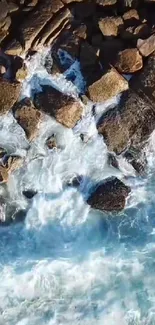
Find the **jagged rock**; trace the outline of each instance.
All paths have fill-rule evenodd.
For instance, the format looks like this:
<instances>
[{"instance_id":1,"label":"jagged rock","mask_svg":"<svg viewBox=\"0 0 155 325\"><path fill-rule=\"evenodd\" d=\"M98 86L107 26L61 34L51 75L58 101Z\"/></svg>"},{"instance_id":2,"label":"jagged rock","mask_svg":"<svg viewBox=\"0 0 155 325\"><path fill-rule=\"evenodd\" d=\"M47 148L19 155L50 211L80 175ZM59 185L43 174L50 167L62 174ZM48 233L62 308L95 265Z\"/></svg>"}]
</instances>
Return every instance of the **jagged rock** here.
<instances>
[{"instance_id":1,"label":"jagged rock","mask_svg":"<svg viewBox=\"0 0 155 325\"><path fill-rule=\"evenodd\" d=\"M8 34L8 31L6 31L0 30L0 43L5 39Z\"/></svg>"},{"instance_id":2,"label":"jagged rock","mask_svg":"<svg viewBox=\"0 0 155 325\"><path fill-rule=\"evenodd\" d=\"M100 45L100 52L99 59L101 63L102 63L104 67L107 66L108 68L109 64L114 64L116 60L118 53L124 49L124 44L122 40L118 39L111 39L109 40L104 40Z\"/></svg>"},{"instance_id":3,"label":"jagged rock","mask_svg":"<svg viewBox=\"0 0 155 325\"><path fill-rule=\"evenodd\" d=\"M4 167L2 168L5 168L9 174L10 173L13 172L18 169L22 167L23 166L24 158L19 156L15 156L15 155L13 156L9 156L5 157L3 164Z\"/></svg>"},{"instance_id":4,"label":"jagged rock","mask_svg":"<svg viewBox=\"0 0 155 325\"><path fill-rule=\"evenodd\" d=\"M83 176L79 175L77 176L76 176L68 180L70 181L67 182L67 186L79 187L81 183L83 180Z\"/></svg>"},{"instance_id":5,"label":"jagged rock","mask_svg":"<svg viewBox=\"0 0 155 325\"><path fill-rule=\"evenodd\" d=\"M42 86L42 92L38 93L34 96L34 102L36 107L43 112L48 114L53 117L60 123L69 128L73 128L79 119L81 118L83 110L82 103L79 101L65 94L63 94L59 91L55 89L50 86Z\"/></svg>"},{"instance_id":6,"label":"jagged rock","mask_svg":"<svg viewBox=\"0 0 155 325\"><path fill-rule=\"evenodd\" d=\"M35 138L38 132L39 122L40 124L41 118L41 112L39 111L35 108L30 100L26 98L26 99L23 100L15 105L14 110L14 116L17 121L24 130L28 139L31 141L32 140Z\"/></svg>"},{"instance_id":7,"label":"jagged rock","mask_svg":"<svg viewBox=\"0 0 155 325\"><path fill-rule=\"evenodd\" d=\"M123 28L124 24L122 18L120 17L107 17L99 20L99 27L102 33L105 37L114 37L118 36Z\"/></svg>"},{"instance_id":8,"label":"jagged rock","mask_svg":"<svg viewBox=\"0 0 155 325\"><path fill-rule=\"evenodd\" d=\"M131 25L135 26L139 24L139 19L140 21L139 15L137 11L138 10L132 9L124 13L123 18L124 22L126 27L133 26Z\"/></svg>"},{"instance_id":9,"label":"jagged rock","mask_svg":"<svg viewBox=\"0 0 155 325\"><path fill-rule=\"evenodd\" d=\"M35 7L38 3L38 0L30 0L27 5L27 6L31 7Z\"/></svg>"},{"instance_id":10,"label":"jagged rock","mask_svg":"<svg viewBox=\"0 0 155 325\"><path fill-rule=\"evenodd\" d=\"M141 54L145 57L149 56L149 55L155 51L155 34L152 35L147 39L144 40L140 39L137 41L137 47Z\"/></svg>"},{"instance_id":11,"label":"jagged rock","mask_svg":"<svg viewBox=\"0 0 155 325\"><path fill-rule=\"evenodd\" d=\"M57 148L57 143L55 135L53 134L52 136L47 139L46 144L49 149Z\"/></svg>"},{"instance_id":12,"label":"jagged rock","mask_svg":"<svg viewBox=\"0 0 155 325\"><path fill-rule=\"evenodd\" d=\"M108 156L107 163L111 166L117 169L119 169L119 165L116 157L113 153L108 153Z\"/></svg>"},{"instance_id":13,"label":"jagged rock","mask_svg":"<svg viewBox=\"0 0 155 325\"><path fill-rule=\"evenodd\" d=\"M56 17L54 18L45 26L43 31L39 37L39 39L36 39L36 44L38 44L40 46L52 42L53 40L54 39L59 36L59 35L64 28L67 23L68 23L70 18L72 17L71 12L67 7L66 9L65 9L56 15ZM34 43L33 48L35 48L35 44Z\"/></svg>"},{"instance_id":14,"label":"jagged rock","mask_svg":"<svg viewBox=\"0 0 155 325\"><path fill-rule=\"evenodd\" d=\"M111 212L114 211L118 212L124 209L126 201L126 199L128 196L131 190L129 186L126 186L123 182L118 179L114 177L110 178L107 178L103 184L99 185L93 193L92 193L87 202L92 208L97 209L103 211Z\"/></svg>"},{"instance_id":15,"label":"jagged rock","mask_svg":"<svg viewBox=\"0 0 155 325\"><path fill-rule=\"evenodd\" d=\"M12 40L8 43L6 48L5 49L5 53L9 55L16 56L20 56L21 52L22 54L23 49L21 44L15 39Z\"/></svg>"},{"instance_id":16,"label":"jagged rock","mask_svg":"<svg viewBox=\"0 0 155 325\"><path fill-rule=\"evenodd\" d=\"M27 77L27 69L25 64L23 64L23 66L17 70L16 75L16 80L21 82L22 81Z\"/></svg>"},{"instance_id":17,"label":"jagged rock","mask_svg":"<svg viewBox=\"0 0 155 325\"><path fill-rule=\"evenodd\" d=\"M148 37L150 33L149 26L145 23L143 24L141 24L134 29L134 38L144 38Z\"/></svg>"},{"instance_id":18,"label":"jagged rock","mask_svg":"<svg viewBox=\"0 0 155 325\"><path fill-rule=\"evenodd\" d=\"M0 79L0 115L7 113L13 106L17 100L18 100L21 88L21 84L17 83L12 83L6 80Z\"/></svg>"},{"instance_id":19,"label":"jagged rock","mask_svg":"<svg viewBox=\"0 0 155 325\"><path fill-rule=\"evenodd\" d=\"M101 6L112 6L116 4L117 2L117 0L97 0L96 3Z\"/></svg>"},{"instance_id":20,"label":"jagged rock","mask_svg":"<svg viewBox=\"0 0 155 325\"><path fill-rule=\"evenodd\" d=\"M81 71L83 75L87 85L88 86L98 79L102 76L102 70L100 65L98 56L97 56L95 51L91 45L85 41L81 42L80 53L79 59L81 67Z\"/></svg>"},{"instance_id":21,"label":"jagged rock","mask_svg":"<svg viewBox=\"0 0 155 325\"><path fill-rule=\"evenodd\" d=\"M24 50L26 53L31 47L33 42L37 36L41 31L46 24L53 16L53 15L63 7L63 3L59 0L46 0L39 2L38 6L35 7L24 20L19 27ZM19 55L22 53L23 49L20 51L19 45L18 41L14 40L8 44L8 45L6 50L8 54L15 53L15 49L16 47L18 51L17 55Z\"/></svg>"},{"instance_id":22,"label":"jagged rock","mask_svg":"<svg viewBox=\"0 0 155 325\"><path fill-rule=\"evenodd\" d=\"M20 7L16 4L18 3L12 2L8 2L8 12L11 13L17 11L19 8Z\"/></svg>"},{"instance_id":23,"label":"jagged rock","mask_svg":"<svg viewBox=\"0 0 155 325\"><path fill-rule=\"evenodd\" d=\"M114 68L110 68L112 69L109 69L107 73L106 73L98 80L88 87L88 97L94 102L103 102L111 98L128 89L128 84L127 80L122 77Z\"/></svg>"},{"instance_id":24,"label":"jagged rock","mask_svg":"<svg viewBox=\"0 0 155 325\"><path fill-rule=\"evenodd\" d=\"M133 49L127 49L123 51L119 52L117 60L117 62L115 65L119 72L124 73L131 73L135 72L139 70L143 67L143 61L142 57L139 52L136 48L131 48Z\"/></svg>"},{"instance_id":25,"label":"jagged rock","mask_svg":"<svg viewBox=\"0 0 155 325\"><path fill-rule=\"evenodd\" d=\"M4 148L0 147L0 159L2 159L7 153L7 152Z\"/></svg>"}]
</instances>

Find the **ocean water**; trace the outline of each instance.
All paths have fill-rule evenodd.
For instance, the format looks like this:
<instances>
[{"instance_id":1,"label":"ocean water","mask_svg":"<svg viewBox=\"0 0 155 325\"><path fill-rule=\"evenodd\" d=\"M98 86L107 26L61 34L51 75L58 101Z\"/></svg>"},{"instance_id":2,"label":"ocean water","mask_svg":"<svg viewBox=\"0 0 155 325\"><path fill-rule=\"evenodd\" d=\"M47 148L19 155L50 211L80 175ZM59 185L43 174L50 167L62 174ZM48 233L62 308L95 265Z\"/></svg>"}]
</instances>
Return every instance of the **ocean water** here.
<instances>
[{"instance_id":1,"label":"ocean water","mask_svg":"<svg viewBox=\"0 0 155 325\"><path fill-rule=\"evenodd\" d=\"M120 98L115 98L110 101L96 106L94 116L92 112L93 106L90 102L84 109L83 118L73 130L64 127L48 116L44 116L40 124L37 139L31 143L28 142L22 129L16 122L10 113L0 120L0 146L5 146L9 153L19 154L25 158L24 166L9 177L8 186L8 194L10 202L27 211L25 222L0 228L0 325L130 325L155 325L155 196L154 192L155 176L155 134L152 134L146 149L146 154L148 162L148 171L145 177L138 177L131 166L121 156L119 160L120 170L107 166L107 148L102 138L98 134L96 128L96 122L104 111L118 102ZM50 84L68 94L77 97L85 86L78 62L74 62L70 69L63 75L50 76L44 67L44 63L48 48L43 53L39 53L27 62L29 73L27 78L24 82L21 97L28 96L33 96L34 92L39 90L41 84ZM112 175L116 176L131 186L132 192L126 203L126 209L121 213L113 215L101 213L90 208L86 203L91 187L105 178ZM45 145L46 140L52 133L56 134L58 149L48 150ZM79 175L83 177L79 189L67 185L68 181ZM26 189L37 190L37 195L31 200L26 200L21 193ZM87 140L84 144L80 138L80 133L84 133ZM68 78L75 73L74 85ZM5 211L1 211L1 217L5 217ZM0 188L0 194L5 189Z\"/></svg>"}]
</instances>

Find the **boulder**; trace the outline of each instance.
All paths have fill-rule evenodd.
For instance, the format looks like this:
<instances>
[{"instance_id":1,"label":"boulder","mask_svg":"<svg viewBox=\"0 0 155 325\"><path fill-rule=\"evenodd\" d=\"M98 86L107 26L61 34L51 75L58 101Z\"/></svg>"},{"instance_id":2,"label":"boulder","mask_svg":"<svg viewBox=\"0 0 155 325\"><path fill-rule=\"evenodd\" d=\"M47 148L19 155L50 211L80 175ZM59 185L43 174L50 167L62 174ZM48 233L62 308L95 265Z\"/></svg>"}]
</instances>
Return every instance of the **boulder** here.
<instances>
[{"instance_id":1,"label":"boulder","mask_svg":"<svg viewBox=\"0 0 155 325\"><path fill-rule=\"evenodd\" d=\"M136 39L140 38L144 39L142 38L147 38L149 36L150 32L149 26L145 23L138 25L134 30L134 38Z\"/></svg>"},{"instance_id":2,"label":"boulder","mask_svg":"<svg viewBox=\"0 0 155 325\"><path fill-rule=\"evenodd\" d=\"M31 100L25 98L25 99L15 105L13 111L14 109L14 116L17 121L22 128L23 128L25 132L27 137L30 141L34 139L37 135L39 127L39 124L41 120L41 112L34 107L31 101Z\"/></svg>"},{"instance_id":3,"label":"boulder","mask_svg":"<svg viewBox=\"0 0 155 325\"><path fill-rule=\"evenodd\" d=\"M132 26L137 26L139 23L139 19L140 21L139 15L136 9L132 9L124 13L123 17L122 17L124 21L125 27L128 27L134 25Z\"/></svg>"},{"instance_id":4,"label":"boulder","mask_svg":"<svg viewBox=\"0 0 155 325\"><path fill-rule=\"evenodd\" d=\"M142 55L145 57L149 56L149 55L155 51L155 34L152 35L148 38L144 40L140 39L138 39L137 43L137 47L139 51L141 54Z\"/></svg>"},{"instance_id":5,"label":"boulder","mask_svg":"<svg viewBox=\"0 0 155 325\"><path fill-rule=\"evenodd\" d=\"M89 1L83 1L81 2L77 2L74 6L74 15L76 19L82 21L86 18L93 16L95 13L95 4L96 6L95 2Z\"/></svg>"},{"instance_id":6,"label":"boulder","mask_svg":"<svg viewBox=\"0 0 155 325\"><path fill-rule=\"evenodd\" d=\"M149 99L143 94L137 95L139 94L133 91L134 90L129 90L121 99L120 105L113 109L108 110L102 117L98 124L98 132L103 135L105 141L110 151L114 151L116 154L120 154L124 152L129 148L132 147L138 150L142 149L149 137L155 128L155 110Z\"/></svg>"},{"instance_id":7,"label":"boulder","mask_svg":"<svg viewBox=\"0 0 155 325\"><path fill-rule=\"evenodd\" d=\"M37 191L29 189L25 190L21 193L28 199L32 199L37 193Z\"/></svg>"},{"instance_id":8,"label":"boulder","mask_svg":"<svg viewBox=\"0 0 155 325\"><path fill-rule=\"evenodd\" d=\"M7 153L7 152L4 148L0 147L0 159L2 159Z\"/></svg>"},{"instance_id":9,"label":"boulder","mask_svg":"<svg viewBox=\"0 0 155 325\"><path fill-rule=\"evenodd\" d=\"M112 68L110 68L101 78L88 87L88 98L94 102L103 102L111 98L128 89L128 81L119 74L116 69Z\"/></svg>"},{"instance_id":10,"label":"boulder","mask_svg":"<svg viewBox=\"0 0 155 325\"><path fill-rule=\"evenodd\" d=\"M99 21L99 27L102 33L105 37L115 37L119 35L122 30L124 25L123 21L121 17L108 17L104 18L101 18Z\"/></svg>"},{"instance_id":11,"label":"boulder","mask_svg":"<svg viewBox=\"0 0 155 325\"><path fill-rule=\"evenodd\" d=\"M46 142L46 146L50 149L58 148L57 147L57 143L55 135L54 134L48 138Z\"/></svg>"},{"instance_id":12,"label":"boulder","mask_svg":"<svg viewBox=\"0 0 155 325\"><path fill-rule=\"evenodd\" d=\"M81 102L74 98L65 94L63 94L59 91L55 89L50 86L42 86L42 92L35 94L34 99L35 106L40 110L45 113L48 114L53 117L61 124L69 128L73 128L76 124L79 119L81 118L83 110L83 107Z\"/></svg>"},{"instance_id":13,"label":"boulder","mask_svg":"<svg viewBox=\"0 0 155 325\"><path fill-rule=\"evenodd\" d=\"M8 181L8 172L7 168L3 167L5 166L0 165L0 184L5 183Z\"/></svg>"},{"instance_id":14,"label":"boulder","mask_svg":"<svg viewBox=\"0 0 155 325\"><path fill-rule=\"evenodd\" d=\"M126 201L126 199L131 191L130 187L127 186L121 181L115 177L111 177L113 178L107 178L104 182L104 183L98 186L88 199L87 201L90 206L95 209L102 210L100 211L114 212L118 212L124 209Z\"/></svg>"},{"instance_id":15,"label":"boulder","mask_svg":"<svg viewBox=\"0 0 155 325\"><path fill-rule=\"evenodd\" d=\"M124 73L133 73L139 70L143 67L143 61L142 57L137 49L138 48L130 48L132 49L127 49L123 51L119 52L116 64L115 65L119 72Z\"/></svg>"},{"instance_id":16,"label":"boulder","mask_svg":"<svg viewBox=\"0 0 155 325\"><path fill-rule=\"evenodd\" d=\"M119 39L112 39L108 40L105 40L101 42L99 48L100 48L100 52L99 59L102 64L104 67L108 67L110 63L111 64L114 64L116 60L117 56L120 51L124 50L125 46L123 41Z\"/></svg>"},{"instance_id":17,"label":"boulder","mask_svg":"<svg viewBox=\"0 0 155 325\"><path fill-rule=\"evenodd\" d=\"M6 69L5 66L1 65L0 66L0 75L2 75L6 73Z\"/></svg>"},{"instance_id":18,"label":"boulder","mask_svg":"<svg viewBox=\"0 0 155 325\"><path fill-rule=\"evenodd\" d=\"M21 84L19 83L12 83L6 80L0 79L0 115L7 113L13 106L18 99L20 94L21 86Z\"/></svg>"},{"instance_id":19,"label":"boulder","mask_svg":"<svg viewBox=\"0 0 155 325\"><path fill-rule=\"evenodd\" d=\"M8 12L8 5L6 0L1 0L0 3L0 21L1 21L7 16Z\"/></svg>"}]
</instances>

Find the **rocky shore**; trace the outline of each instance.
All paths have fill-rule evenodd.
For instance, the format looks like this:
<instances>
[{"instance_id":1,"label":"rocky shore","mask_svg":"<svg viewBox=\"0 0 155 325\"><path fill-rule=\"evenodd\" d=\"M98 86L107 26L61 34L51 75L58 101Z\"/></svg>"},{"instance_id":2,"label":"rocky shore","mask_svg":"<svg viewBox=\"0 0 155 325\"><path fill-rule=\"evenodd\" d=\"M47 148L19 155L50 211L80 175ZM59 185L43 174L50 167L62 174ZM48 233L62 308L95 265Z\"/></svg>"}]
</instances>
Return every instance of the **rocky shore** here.
<instances>
[{"instance_id":1,"label":"rocky shore","mask_svg":"<svg viewBox=\"0 0 155 325\"><path fill-rule=\"evenodd\" d=\"M96 104L102 103L122 94L120 102L117 106L103 113L97 124L98 133L102 135L109 151L109 163L119 170L117 159L121 155L132 165L139 177L144 176L147 166L143 151L151 134L155 128L155 0L149 0L64 0L0 0L0 113L1 117L11 112L25 133L30 145L38 135L40 124L44 115L48 115L67 128L74 128L83 115L86 103L93 102L92 114L96 114ZM25 59L30 58L44 47L49 47L50 63L45 61L45 67L50 75L65 73L74 62L79 62L82 75L85 82L85 89L79 93L79 98L74 98L61 92L49 85L43 85L41 91L33 94L31 98L20 99L22 84L27 76L27 70ZM102 184L98 184L92 189L91 194L87 201L93 208L108 212L114 211L118 212L125 208L126 199L132 190L117 178L109 178ZM0 180L1 186L7 183L9 175L22 166L24 162L22 157L8 153L1 142L0 155ZM47 138L46 144L50 149L57 148L56 135L51 132L51 136ZM77 179L72 186L78 186L82 180ZM33 197L31 188L27 195ZM70 75L69 79L74 83L74 78ZM84 141L82 134L80 139Z\"/></svg>"}]
</instances>

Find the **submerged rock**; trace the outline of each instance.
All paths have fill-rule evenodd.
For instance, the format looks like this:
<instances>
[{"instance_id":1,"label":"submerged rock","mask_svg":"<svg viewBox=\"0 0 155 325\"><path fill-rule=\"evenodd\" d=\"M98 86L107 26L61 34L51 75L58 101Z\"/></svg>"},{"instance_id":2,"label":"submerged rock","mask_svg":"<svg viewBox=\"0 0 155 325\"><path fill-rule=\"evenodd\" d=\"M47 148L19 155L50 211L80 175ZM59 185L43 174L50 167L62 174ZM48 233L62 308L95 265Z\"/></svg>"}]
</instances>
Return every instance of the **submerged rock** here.
<instances>
[{"instance_id":1,"label":"submerged rock","mask_svg":"<svg viewBox=\"0 0 155 325\"><path fill-rule=\"evenodd\" d=\"M105 180L105 182L97 187L96 189L87 200L88 204L93 208L98 210L110 212L114 211L118 212L124 209L127 196L128 196L131 190L130 187L126 186L123 182L118 179L114 177Z\"/></svg>"},{"instance_id":2,"label":"submerged rock","mask_svg":"<svg viewBox=\"0 0 155 325\"><path fill-rule=\"evenodd\" d=\"M0 78L0 115L7 113L13 106L17 100L18 100L21 88L21 84L19 83L12 83L6 80L4 80Z\"/></svg>"},{"instance_id":3,"label":"submerged rock","mask_svg":"<svg viewBox=\"0 0 155 325\"><path fill-rule=\"evenodd\" d=\"M34 96L34 102L36 107L40 110L44 112L55 118L58 122L65 126L69 128L73 128L79 119L81 118L83 109L81 102L74 98L65 94L64 94L50 86L42 86L42 92L38 93Z\"/></svg>"},{"instance_id":4,"label":"submerged rock","mask_svg":"<svg viewBox=\"0 0 155 325\"><path fill-rule=\"evenodd\" d=\"M49 149L57 148L57 143L55 135L53 133L53 135L49 137L46 141L46 144Z\"/></svg>"},{"instance_id":5,"label":"submerged rock","mask_svg":"<svg viewBox=\"0 0 155 325\"><path fill-rule=\"evenodd\" d=\"M29 190L25 190L22 192L24 196L28 199L32 199L37 193L37 191L28 189Z\"/></svg>"},{"instance_id":6,"label":"submerged rock","mask_svg":"<svg viewBox=\"0 0 155 325\"><path fill-rule=\"evenodd\" d=\"M14 110L14 116L17 121L24 130L26 134L27 137L30 141L35 138L38 132L38 128L41 118L41 112L34 107L30 99L25 98L20 102L15 105Z\"/></svg>"}]
</instances>

